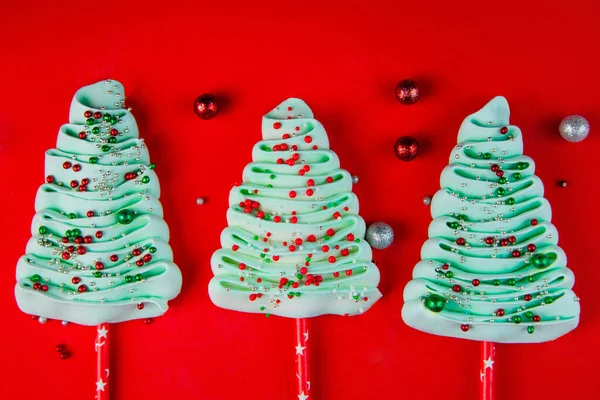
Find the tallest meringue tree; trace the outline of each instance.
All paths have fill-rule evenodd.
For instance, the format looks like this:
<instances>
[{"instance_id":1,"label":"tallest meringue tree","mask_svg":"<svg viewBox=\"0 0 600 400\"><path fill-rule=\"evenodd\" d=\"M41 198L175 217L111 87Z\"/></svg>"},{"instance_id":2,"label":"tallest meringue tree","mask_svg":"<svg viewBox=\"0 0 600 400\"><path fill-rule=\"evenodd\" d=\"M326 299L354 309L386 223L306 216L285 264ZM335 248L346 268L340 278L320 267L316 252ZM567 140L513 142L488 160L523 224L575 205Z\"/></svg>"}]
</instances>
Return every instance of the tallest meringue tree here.
<instances>
[{"instance_id":1,"label":"tallest meringue tree","mask_svg":"<svg viewBox=\"0 0 600 400\"><path fill-rule=\"evenodd\" d=\"M52 319L87 325L97 325L96 349L98 353L96 391L96 400L106 400L108 396L108 349L109 323L156 317L166 313L168 302L180 292L182 279L168 243L169 233L159 198L160 186L146 145L140 138L135 118L125 106L124 88L119 82L108 80L80 88L72 100L68 123L60 126L56 148L48 150L45 158L46 182L38 189L35 202L36 213L31 224L32 236L27 244L26 253L17 263L15 294L18 305L23 312L39 317L40 323Z\"/></svg>"}]
</instances>

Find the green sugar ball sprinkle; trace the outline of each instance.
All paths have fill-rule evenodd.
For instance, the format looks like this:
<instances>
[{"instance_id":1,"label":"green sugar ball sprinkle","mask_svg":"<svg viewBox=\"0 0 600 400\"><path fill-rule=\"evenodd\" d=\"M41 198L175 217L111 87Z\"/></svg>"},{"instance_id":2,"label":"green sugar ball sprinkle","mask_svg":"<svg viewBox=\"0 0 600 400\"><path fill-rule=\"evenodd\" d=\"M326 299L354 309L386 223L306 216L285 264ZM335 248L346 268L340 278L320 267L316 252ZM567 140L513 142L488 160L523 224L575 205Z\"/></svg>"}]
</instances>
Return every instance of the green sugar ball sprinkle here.
<instances>
[{"instance_id":1,"label":"green sugar ball sprinkle","mask_svg":"<svg viewBox=\"0 0 600 400\"><path fill-rule=\"evenodd\" d=\"M446 303L446 300L441 296L434 294L431 295L425 298L425 307L431 311L438 313L442 311L445 307Z\"/></svg>"},{"instance_id":2,"label":"green sugar ball sprinkle","mask_svg":"<svg viewBox=\"0 0 600 400\"><path fill-rule=\"evenodd\" d=\"M39 231L40 234L43 235L47 233L47 228L44 226L40 226L38 231Z\"/></svg>"},{"instance_id":3,"label":"green sugar ball sprinkle","mask_svg":"<svg viewBox=\"0 0 600 400\"><path fill-rule=\"evenodd\" d=\"M533 334L535 329L534 326L529 326L527 327L527 331L529 334Z\"/></svg>"},{"instance_id":4,"label":"green sugar ball sprinkle","mask_svg":"<svg viewBox=\"0 0 600 400\"><path fill-rule=\"evenodd\" d=\"M547 265L547 258L545 254L541 253L536 253L538 254L534 254L531 258L531 262L534 267L540 269L545 268Z\"/></svg>"},{"instance_id":5,"label":"green sugar ball sprinkle","mask_svg":"<svg viewBox=\"0 0 600 400\"><path fill-rule=\"evenodd\" d=\"M121 225L122 224L126 225L132 222L134 218L134 213L133 211L128 209L124 209L124 210L119 211L117 217L118 217L118 221Z\"/></svg>"}]
</instances>

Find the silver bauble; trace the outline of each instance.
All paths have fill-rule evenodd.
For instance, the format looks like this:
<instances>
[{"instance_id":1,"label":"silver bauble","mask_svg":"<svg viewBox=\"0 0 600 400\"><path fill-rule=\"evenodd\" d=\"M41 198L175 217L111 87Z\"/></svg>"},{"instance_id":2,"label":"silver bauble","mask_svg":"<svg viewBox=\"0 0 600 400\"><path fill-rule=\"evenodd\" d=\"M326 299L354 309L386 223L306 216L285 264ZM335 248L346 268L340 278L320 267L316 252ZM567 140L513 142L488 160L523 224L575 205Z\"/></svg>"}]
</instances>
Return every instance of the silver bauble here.
<instances>
[{"instance_id":1,"label":"silver bauble","mask_svg":"<svg viewBox=\"0 0 600 400\"><path fill-rule=\"evenodd\" d=\"M559 131L562 137L566 140L570 142L579 142L585 139L588 135L590 130L590 126L588 122L584 117L577 115L571 115L564 118L561 122L559 127Z\"/></svg>"},{"instance_id":2,"label":"silver bauble","mask_svg":"<svg viewBox=\"0 0 600 400\"><path fill-rule=\"evenodd\" d=\"M381 222L375 222L368 227L366 234L366 240L373 248L378 249L384 249L390 246L394 239L394 234L393 230L391 226L385 223Z\"/></svg>"}]
</instances>

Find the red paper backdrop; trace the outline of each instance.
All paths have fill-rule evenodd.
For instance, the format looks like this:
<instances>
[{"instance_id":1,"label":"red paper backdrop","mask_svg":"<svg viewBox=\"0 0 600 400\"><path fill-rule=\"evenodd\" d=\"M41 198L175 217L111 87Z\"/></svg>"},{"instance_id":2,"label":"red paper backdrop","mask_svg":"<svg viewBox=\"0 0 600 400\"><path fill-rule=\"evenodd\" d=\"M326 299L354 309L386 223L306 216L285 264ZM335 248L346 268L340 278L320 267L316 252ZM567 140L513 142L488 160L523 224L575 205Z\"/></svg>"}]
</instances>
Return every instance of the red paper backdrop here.
<instances>
[{"instance_id":1,"label":"red paper backdrop","mask_svg":"<svg viewBox=\"0 0 600 400\"><path fill-rule=\"evenodd\" d=\"M216 309L207 296L210 256L219 246L219 233L225 226L228 191L251 159L251 148L260 138L261 116L290 95L305 99L326 128L343 167L361 178L354 188L361 202L361 214L367 222L386 221L394 227L397 239L393 246L374 255L381 270L383 298L365 316L346 318L330 316L313 319L310 341L313 397L318 400L423 398L474 399L478 397L479 343L431 336L406 327L401 320L402 292L416 262L430 222L429 207L422 204L422 196L436 192L461 120L496 94L506 95L513 109L512 122L523 128L526 153L536 161L565 251L577 279L575 291L582 299L581 325L576 331L550 344L499 346L496 366L499 399L590 399L599 397L597 364L600 354L596 343L600 322L593 245L598 224L596 163L600 148L598 22L600 7L596 1L540 2L477 1L460 7L456 1L403 2L397 1L292 2L196 1L188 2L115 2L3 1L0 7L0 151L3 263L0 273L0 344L0 398L92 399L94 387L94 328L51 322L42 326L17 310L13 295L15 265L28 240L36 190L43 180L44 151L54 146L59 125L67 121L70 99L78 87L109 77L123 82L161 181L165 218L172 230L171 245L184 277L184 289L165 316L148 326L139 321L112 326L112 380L114 399L293 399L294 395L294 321ZM577 112L589 118L593 134L582 144L569 144L559 137L557 127L562 116ZM191 112L194 97L206 91L222 97L225 108L215 120L201 121ZM397 103L393 95L394 84L402 78L416 78L423 86L421 102L407 108ZM410 164L396 160L391 149L396 137L410 133L422 142L422 155ZM74 355L62 362L53 347L64 342ZM565 190L554 183L561 178L570 182ZM204 206L195 205L198 195L207 198Z\"/></svg>"}]
</instances>

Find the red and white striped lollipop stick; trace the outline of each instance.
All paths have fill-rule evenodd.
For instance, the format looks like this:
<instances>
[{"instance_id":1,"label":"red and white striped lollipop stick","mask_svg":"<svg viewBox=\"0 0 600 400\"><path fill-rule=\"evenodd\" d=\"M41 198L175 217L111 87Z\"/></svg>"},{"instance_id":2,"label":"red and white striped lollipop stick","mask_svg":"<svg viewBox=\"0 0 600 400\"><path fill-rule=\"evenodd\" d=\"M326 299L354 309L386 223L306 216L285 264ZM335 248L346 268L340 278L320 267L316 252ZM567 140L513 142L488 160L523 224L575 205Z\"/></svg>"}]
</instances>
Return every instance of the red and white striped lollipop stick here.
<instances>
[{"instance_id":1,"label":"red and white striped lollipop stick","mask_svg":"<svg viewBox=\"0 0 600 400\"><path fill-rule=\"evenodd\" d=\"M297 371L296 373L298 380L298 387L297 394L298 400L309 400L310 384L308 368L307 345L309 335L306 318L298 318L296 321L296 342L297 344L295 348L296 352L296 367Z\"/></svg>"},{"instance_id":2,"label":"red and white striped lollipop stick","mask_svg":"<svg viewBox=\"0 0 600 400\"><path fill-rule=\"evenodd\" d=\"M493 367L495 360L495 343L491 342L482 342L481 353L482 357L480 374L481 388L481 400L494 400L493 385L494 378Z\"/></svg>"},{"instance_id":3,"label":"red and white striped lollipop stick","mask_svg":"<svg viewBox=\"0 0 600 400\"><path fill-rule=\"evenodd\" d=\"M95 343L95 349L97 353L97 366L96 389L95 400L109 400L109 355L108 341L109 323L102 323L97 326L97 335Z\"/></svg>"}]
</instances>

